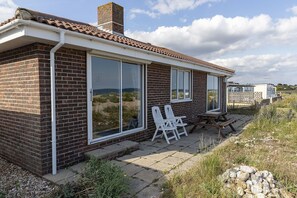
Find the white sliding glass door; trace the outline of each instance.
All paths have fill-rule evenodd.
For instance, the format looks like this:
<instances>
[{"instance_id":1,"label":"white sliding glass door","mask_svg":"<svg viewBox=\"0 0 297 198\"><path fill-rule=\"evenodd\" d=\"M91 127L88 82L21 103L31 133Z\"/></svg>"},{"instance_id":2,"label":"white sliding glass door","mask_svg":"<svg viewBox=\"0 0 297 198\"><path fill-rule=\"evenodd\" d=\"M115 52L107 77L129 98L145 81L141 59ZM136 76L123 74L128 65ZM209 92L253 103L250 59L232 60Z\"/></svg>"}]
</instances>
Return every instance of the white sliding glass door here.
<instances>
[{"instance_id":1,"label":"white sliding glass door","mask_svg":"<svg viewBox=\"0 0 297 198\"><path fill-rule=\"evenodd\" d=\"M91 119L91 124L89 124L89 134L91 140L99 140L112 138L116 136L120 136L132 131L142 130L144 124L143 113L144 102L143 99L143 66L138 64L128 63L117 60L113 60L92 56L89 74L91 84L90 89L91 98L90 104L92 113L89 112L89 119Z\"/></svg>"}]
</instances>

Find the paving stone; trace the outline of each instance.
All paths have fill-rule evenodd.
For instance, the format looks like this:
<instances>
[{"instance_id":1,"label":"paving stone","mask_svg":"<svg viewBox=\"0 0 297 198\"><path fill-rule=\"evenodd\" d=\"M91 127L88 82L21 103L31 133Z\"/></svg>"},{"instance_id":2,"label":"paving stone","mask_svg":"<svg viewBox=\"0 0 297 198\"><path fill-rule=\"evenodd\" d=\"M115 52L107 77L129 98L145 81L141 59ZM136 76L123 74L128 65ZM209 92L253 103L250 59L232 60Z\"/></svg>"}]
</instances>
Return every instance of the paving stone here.
<instances>
[{"instance_id":1,"label":"paving stone","mask_svg":"<svg viewBox=\"0 0 297 198\"><path fill-rule=\"evenodd\" d=\"M76 175L69 177L66 178L58 181L56 183L59 185L64 185L68 183L77 182L79 180L80 176L81 175L76 174Z\"/></svg>"},{"instance_id":2,"label":"paving stone","mask_svg":"<svg viewBox=\"0 0 297 198\"><path fill-rule=\"evenodd\" d=\"M177 152L176 150L169 150L165 148L166 149L162 149L156 152L157 153L161 155L168 156L170 156Z\"/></svg>"},{"instance_id":3,"label":"paving stone","mask_svg":"<svg viewBox=\"0 0 297 198\"><path fill-rule=\"evenodd\" d=\"M150 187L147 187L140 191L136 196L139 198L158 198L162 196L162 193L158 187L152 186L148 186Z\"/></svg>"},{"instance_id":4,"label":"paving stone","mask_svg":"<svg viewBox=\"0 0 297 198\"><path fill-rule=\"evenodd\" d=\"M129 186L131 190L132 195L133 194L136 194L137 193L143 189L150 184L146 182L141 180L138 178L131 178L129 181Z\"/></svg>"},{"instance_id":5,"label":"paving stone","mask_svg":"<svg viewBox=\"0 0 297 198\"><path fill-rule=\"evenodd\" d=\"M56 183L59 181L72 177L76 175L78 175L69 169L61 169L63 170L59 170L56 175L48 174L43 176L44 178L53 182Z\"/></svg>"},{"instance_id":6,"label":"paving stone","mask_svg":"<svg viewBox=\"0 0 297 198\"><path fill-rule=\"evenodd\" d=\"M153 142L149 140L141 142L140 143L140 147L141 149L141 145L146 145L150 146L154 144L156 142Z\"/></svg>"},{"instance_id":7,"label":"paving stone","mask_svg":"<svg viewBox=\"0 0 297 198\"><path fill-rule=\"evenodd\" d=\"M86 162L81 162L81 163L74 165L68 168L70 169L70 170L76 173L81 174L82 174L86 166Z\"/></svg>"},{"instance_id":8,"label":"paving stone","mask_svg":"<svg viewBox=\"0 0 297 198\"><path fill-rule=\"evenodd\" d=\"M160 177L157 181L153 182L150 186L154 186L160 188L158 189L162 189L164 184L168 181L165 176Z\"/></svg>"},{"instance_id":9,"label":"paving stone","mask_svg":"<svg viewBox=\"0 0 297 198\"><path fill-rule=\"evenodd\" d=\"M124 141L117 143L127 149L135 149L135 150L139 149L139 143L137 142L127 140L125 141Z\"/></svg>"},{"instance_id":10,"label":"paving stone","mask_svg":"<svg viewBox=\"0 0 297 198\"><path fill-rule=\"evenodd\" d=\"M151 155L149 154L153 153L157 151L156 147L155 149L150 148L152 149L140 150L138 150L131 153L131 155L142 157L147 155Z\"/></svg>"},{"instance_id":11,"label":"paving stone","mask_svg":"<svg viewBox=\"0 0 297 198\"><path fill-rule=\"evenodd\" d=\"M167 172L174 168L176 166L165 163L161 162L158 162L152 165L151 166L150 168L155 170L160 171L163 173Z\"/></svg>"},{"instance_id":12,"label":"paving stone","mask_svg":"<svg viewBox=\"0 0 297 198\"><path fill-rule=\"evenodd\" d=\"M108 156L106 155L110 154L110 151L102 149L95 149L97 150L93 150L85 153L85 155L87 158L91 158L94 157L98 159L103 159L101 158Z\"/></svg>"},{"instance_id":13,"label":"paving stone","mask_svg":"<svg viewBox=\"0 0 297 198\"><path fill-rule=\"evenodd\" d=\"M160 161L165 158L169 156L167 154L159 153L153 153L155 154L151 154L144 157L144 158L152 160L157 162Z\"/></svg>"},{"instance_id":14,"label":"paving stone","mask_svg":"<svg viewBox=\"0 0 297 198\"><path fill-rule=\"evenodd\" d=\"M112 159L111 163L117 166L122 167L127 165L128 163L123 161L113 160Z\"/></svg>"},{"instance_id":15,"label":"paving stone","mask_svg":"<svg viewBox=\"0 0 297 198\"><path fill-rule=\"evenodd\" d=\"M153 169L146 169L142 171L137 173L137 174L133 176L136 177L140 179L149 183L151 183L155 181L158 181L156 180L164 175L161 172L152 170Z\"/></svg>"},{"instance_id":16,"label":"paving stone","mask_svg":"<svg viewBox=\"0 0 297 198\"><path fill-rule=\"evenodd\" d=\"M165 148L169 146L169 143L168 145L165 139L161 139L163 140L158 140L154 141L154 144L152 146L160 148ZM173 140L170 141L173 142Z\"/></svg>"},{"instance_id":17,"label":"paving stone","mask_svg":"<svg viewBox=\"0 0 297 198\"><path fill-rule=\"evenodd\" d=\"M138 157L131 155L125 155L125 156L117 158L118 161L121 161L129 163L133 162L140 159L140 157Z\"/></svg>"},{"instance_id":18,"label":"paving stone","mask_svg":"<svg viewBox=\"0 0 297 198\"><path fill-rule=\"evenodd\" d=\"M197 162L191 161L192 160L188 160L186 161L176 168L178 171L183 172L187 171L193 167Z\"/></svg>"},{"instance_id":19,"label":"paving stone","mask_svg":"<svg viewBox=\"0 0 297 198\"><path fill-rule=\"evenodd\" d=\"M165 148L168 150L173 151L179 151L186 147L187 146L181 145L171 144L173 145L171 145Z\"/></svg>"},{"instance_id":20,"label":"paving stone","mask_svg":"<svg viewBox=\"0 0 297 198\"><path fill-rule=\"evenodd\" d=\"M142 159L138 159L138 160L132 162L133 164L144 167L149 168L152 164L156 163L156 161L152 159L140 158Z\"/></svg>"},{"instance_id":21,"label":"paving stone","mask_svg":"<svg viewBox=\"0 0 297 198\"><path fill-rule=\"evenodd\" d=\"M193 154L188 153L184 151L185 152L180 151L182 152L177 152L172 155L172 157L180 158L181 159L185 160L191 157L193 157Z\"/></svg>"},{"instance_id":22,"label":"paving stone","mask_svg":"<svg viewBox=\"0 0 297 198\"><path fill-rule=\"evenodd\" d=\"M196 154L198 153L198 149L196 148L191 147L187 147L183 149L182 148L182 152L188 153L189 154L193 154L191 155Z\"/></svg>"},{"instance_id":23,"label":"paving stone","mask_svg":"<svg viewBox=\"0 0 297 198\"><path fill-rule=\"evenodd\" d=\"M145 169L141 167L137 166L133 164L129 164L120 168L129 176L132 176L137 173L141 171L144 171Z\"/></svg>"},{"instance_id":24,"label":"paving stone","mask_svg":"<svg viewBox=\"0 0 297 198\"><path fill-rule=\"evenodd\" d=\"M170 156L168 157L163 159L159 162L165 163L176 166L183 162L185 160L182 159Z\"/></svg>"}]
</instances>

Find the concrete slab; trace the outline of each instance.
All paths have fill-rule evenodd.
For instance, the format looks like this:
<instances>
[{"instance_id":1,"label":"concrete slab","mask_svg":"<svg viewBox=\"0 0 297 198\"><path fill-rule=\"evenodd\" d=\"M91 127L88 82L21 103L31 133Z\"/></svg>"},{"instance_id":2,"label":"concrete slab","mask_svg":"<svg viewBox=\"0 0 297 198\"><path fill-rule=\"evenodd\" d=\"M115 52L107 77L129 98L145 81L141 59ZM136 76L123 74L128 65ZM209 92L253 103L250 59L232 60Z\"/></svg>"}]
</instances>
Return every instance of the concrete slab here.
<instances>
[{"instance_id":1,"label":"concrete slab","mask_svg":"<svg viewBox=\"0 0 297 198\"><path fill-rule=\"evenodd\" d=\"M129 164L120 168L125 172L126 175L131 176L135 175L137 173L145 170L145 169L139 166L137 166L133 164Z\"/></svg>"},{"instance_id":2,"label":"concrete slab","mask_svg":"<svg viewBox=\"0 0 297 198\"><path fill-rule=\"evenodd\" d=\"M156 160L152 159L140 158L142 159L139 159L135 161L132 162L133 164L144 167L149 168L150 168L151 165L157 162Z\"/></svg>"},{"instance_id":3,"label":"concrete slab","mask_svg":"<svg viewBox=\"0 0 297 198\"><path fill-rule=\"evenodd\" d=\"M86 166L86 162L82 162L73 166L69 167L70 170L76 173L81 174L82 174Z\"/></svg>"},{"instance_id":4,"label":"concrete slab","mask_svg":"<svg viewBox=\"0 0 297 198\"><path fill-rule=\"evenodd\" d=\"M180 158L181 159L185 160L190 158L193 157L193 154L188 153L184 151L179 151L181 152L177 152L172 155L172 157Z\"/></svg>"},{"instance_id":5,"label":"concrete slab","mask_svg":"<svg viewBox=\"0 0 297 198\"><path fill-rule=\"evenodd\" d=\"M162 193L163 194L158 187L152 186L148 186L150 187L147 187L140 191L136 196L136 197L141 198L158 198L162 197Z\"/></svg>"},{"instance_id":6,"label":"concrete slab","mask_svg":"<svg viewBox=\"0 0 297 198\"><path fill-rule=\"evenodd\" d=\"M129 186L131 190L131 193L134 194L138 193L140 191L146 187L149 186L149 183L146 182L141 180L138 178L133 178L129 180Z\"/></svg>"},{"instance_id":7,"label":"concrete slab","mask_svg":"<svg viewBox=\"0 0 297 198\"><path fill-rule=\"evenodd\" d=\"M178 158L170 156L169 157L162 159L161 162L164 163L171 165L177 166L185 160Z\"/></svg>"},{"instance_id":8,"label":"concrete slab","mask_svg":"<svg viewBox=\"0 0 297 198\"><path fill-rule=\"evenodd\" d=\"M111 163L117 166L122 167L127 165L129 164L123 161L113 160L112 159Z\"/></svg>"},{"instance_id":9,"label":"concrete slab","mask_svg":"<svg viewBox=\"0 0 297 198\"><path fill-rule=\"evenodd\" d=\"M152 165L151 166L150 168L155 170L160 171L165 174L166 173L168 172L176 166L165 163L161 162L158 162Z\"/></svg>"},{"instance_id":10,"label":"concrete slab","mask_svg":"<svg viewBox=\"0 0 297 198\"><path fill-rule=\"evenodd\" d=\"M130 155L127 155L117 158L118 161L123 161L124 162L131 163L135 161L140 159L140 157L138 157L128 154Z\"/></svg>"},{"instance_id":11,"label":"concrete slab","mask_svg":"<svg viewBox=\"0 0 297 198\"><path fill-rule=\"evenodd\" d=\"M55 183L59 182L59 181L67 179L76 175L77 175L77 174L73 172L69 169L61 169L63 170L59 170L56 175L49 174L42 176L46 179Z\"/></svg>"},{"instance_id":12,"label":"concrete slab","mask_svg":"<svg viewBox=\"0 0 297 198\"><path fill-rule=\"evenodd\" d=\"M163 176L163 174L161 172L152 170L153 169L146 169L134 175L134 177L135 177L147 182L147 183L151 183L156 182L159 178Z\"/></svg>"}]
</instances>

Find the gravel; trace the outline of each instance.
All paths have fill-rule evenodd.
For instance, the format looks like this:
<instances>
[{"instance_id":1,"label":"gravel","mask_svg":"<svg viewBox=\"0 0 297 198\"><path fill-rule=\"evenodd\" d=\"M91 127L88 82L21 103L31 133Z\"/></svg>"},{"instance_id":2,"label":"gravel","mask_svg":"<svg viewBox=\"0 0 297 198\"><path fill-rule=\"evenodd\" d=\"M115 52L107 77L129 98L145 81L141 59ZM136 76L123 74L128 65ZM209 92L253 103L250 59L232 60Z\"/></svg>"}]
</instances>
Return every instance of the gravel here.
<instances>
[{"instance_id":1,"label":"gravel","mask_svg":"<svg viewBox=\"0 0 297 198\"><path fill-rule=\"evenodd\" d=\"M56 186L44 179L34 175L31 173L13 164L8 162L2 158L0 158L0 198L5 197L9 198L11 197L15 198L16 197L29 198L46 197L58 186Z\"/></svg>"}]
</instances>

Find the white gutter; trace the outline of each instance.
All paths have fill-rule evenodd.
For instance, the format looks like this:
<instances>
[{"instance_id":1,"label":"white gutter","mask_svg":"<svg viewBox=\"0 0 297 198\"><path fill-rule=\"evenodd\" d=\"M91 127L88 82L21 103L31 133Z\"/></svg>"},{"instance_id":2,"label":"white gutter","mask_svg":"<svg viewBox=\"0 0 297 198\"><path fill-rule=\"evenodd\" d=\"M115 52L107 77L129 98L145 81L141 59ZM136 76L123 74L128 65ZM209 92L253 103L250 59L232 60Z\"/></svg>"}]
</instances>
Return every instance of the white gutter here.
<instances>
[{"instance_id":1,"label":"white gutter","mask_svg":"<svg viewBox=\"0 0 297 198\"><path fill-rule=\"evenodd\" d=\"M142 49L137 48L123 44L97 37L67 30L63 30L68 33L67 34L67 35L71 35L77 38L85 39L88 41L97 41L105 44L123 49L125 49L144 54L151 56L151 57L146 60L153 61L157 61L152 57L158 57L158 62L164 63L167 64L165 60L170 60L174 66L181 66L184 64L189 65L198 67L197 70L205 71L208 70L212 70L206 72L211 72L223 75L232 76L233 72L222 69L216 68L209 66L197 64L194 63L186 60L183 60L168 56L154 52L149 51ZM40 23L33 21L27 20L17 19L19 23L30 26L38 28L45 30L49 30L55 32L59 32L60 28ZM0 27L0 32L2 28L3 27ZM203 68L207 69L205 70L201 69ZM70 44L72 43L66 42Z\"/></svg>"},{"instance_id":2,"label":"white gutter","mask_svg":"<svg viewBox=\"0 0 297 198\"><path fill-rule=\"evenodd\" d=\"M55 81L55 53L58 49L64 45L65 41L65 31L61 30L60 31L60 40L58 44L51 49L50 54L50 65L51 85L51 115L52 135L52 174L55 175L56 175L57 171L57 160L56 141L56 104Z\"/></svg>"}]
</instances>

